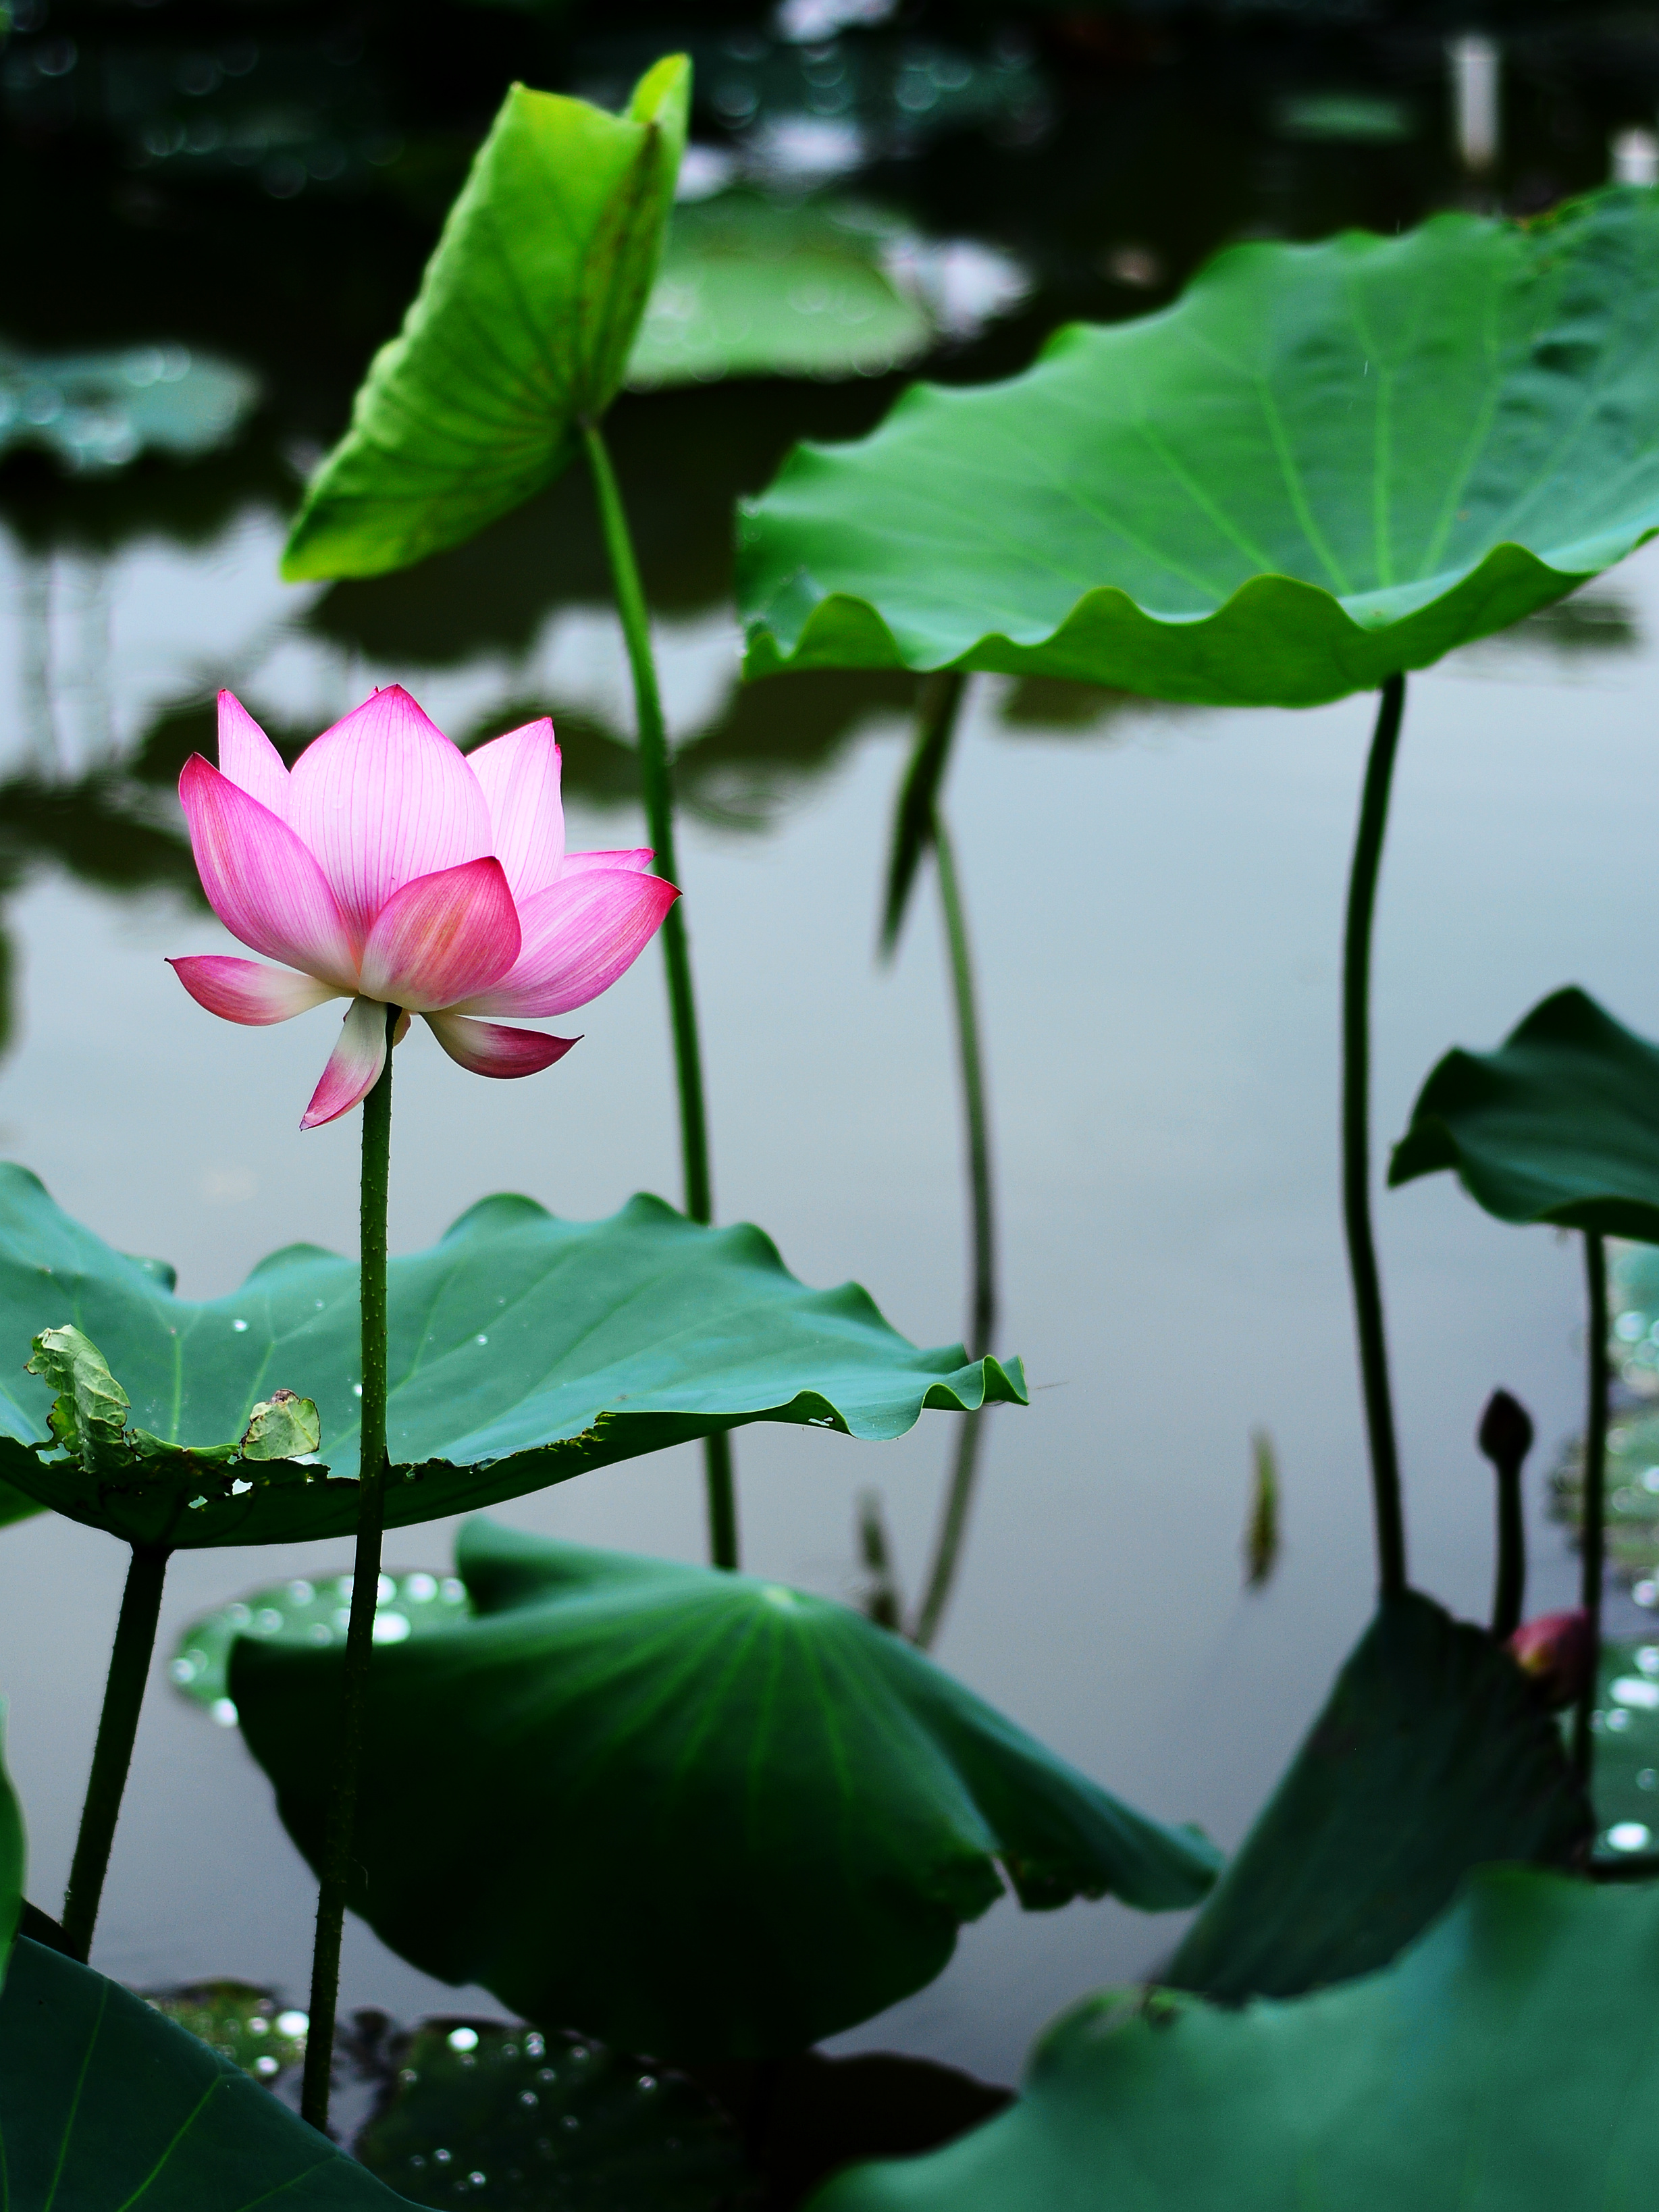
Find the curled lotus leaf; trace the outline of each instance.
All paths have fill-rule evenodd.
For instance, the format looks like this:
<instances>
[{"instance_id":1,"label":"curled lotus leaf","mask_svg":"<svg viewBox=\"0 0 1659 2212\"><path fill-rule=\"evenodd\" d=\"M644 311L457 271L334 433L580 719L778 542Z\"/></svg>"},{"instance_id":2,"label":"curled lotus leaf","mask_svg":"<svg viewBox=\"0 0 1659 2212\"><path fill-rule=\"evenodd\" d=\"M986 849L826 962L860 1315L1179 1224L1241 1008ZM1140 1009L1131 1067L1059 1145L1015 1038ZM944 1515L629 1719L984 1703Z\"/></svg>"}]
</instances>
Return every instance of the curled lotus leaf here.
<instances>
[{"instance_id":1,"label":"curled lotus leaf","mask_svg":"<svg viewBox=\"0 0 1659 2212\"><path fill-rule=\"evenodd\" d=\"M380 574L463 541L547 484L568 462L581 422L602 415L621 386L657 266L684 143L691 69L684 56L667 56L642 77L619 117L577 99L512 86L450 214L400 334L379 352L355 401L351 427L313 479L285 549L283 574L290 580Z\"/></svg>"},{"instance_id":2,"label":"curled lotus leaf","mask_svg":"<svg viewBox=\"0 0 1659 2212\"><path fill-rule=\"evenodd\" d=\"M1170 700L1220 704L1310 705L1369 687L1512 623L1621 558L1659 529L1659 195L1613 187L1527 223L1448 213L1399 238L1349 232L1313 246L1248 242L1221 252L1169 309L1133 321L1061 330L1024 375L981 388L913 387L872 436L845 447L798 447L769 489L741 514L738 586L750 675L836 666L981 670L1081 680Z\"/></svg>"},{"instance_id":3,"label":"curled lotus leaf","mask_svg":"<svg viewBox=\"0 0 1659 2212\"><path fill-rule=\"evenodd\" d=\"M933 1978L951 1954L958 1931L1012 1886L1029 1910L1109 1893L1149 1911L1194 1904L1212 1882L1219 1856L1205 1838L1139 1814L1066 1764L892 1633L839 1603L750 1577L533 1538L474 1520L461 1530L456 1565L471 1601L465 1608L428 1599L394 1640L377 1638L369 1676L351 1901L386 1942L425 1971L455 1984L477 1983L540 2025L574 2021L611 2045L677 2060L782 2057L872 2014ZM238 1636L230 1651L228 1685L247 1745L273 1781L283 1823L314 1865L324 1831L326 1779L314 1747L337 1698L344 1637L305 1617ZM210 1623L186 1644L206 1694L222 1630Z\"/></svg>"},{"instance_id":4,"label":"curled lotus leaf","mask_svg":"<svg viewBox=\"0 0 1659 2212\"><path fill-rule=\"evenodd\" d=\"M959 1345L923 1351L897 1335L857 1285L816 1292L790 1276L770 1241L751 1226L708 1230L645 1195L601 1223L564 1223L522 1196L482 1200L427 1251L392 1257L389 1267L388 1526L407 1525L497 1502L602 1466L761 1419L823 1427L873 1441L904 1433L927 1407L958 1412L1026 1398L1020 1363L968 1358ZM262 1261L239 1290L209 1302L179 1298L166 1265L119 1255L61 1211L27 1170L0 1164L0 1349L70 1322L97 1347L132 1403L121 1464L91 1474L70 1454L48 1458L51 1382L0 1363L0 1479L39 1502L131 1540L185 1547L312 1540L355 1529L359 1420L359 1272L356 1263L310 1245L290 1246ZM272 1390L280 1382L303 1391L319 1425L321 1461L263 1455L308 1432L313 1416Z\"/></svg>"},{"instance_id":5,"label":"curled lotus leaf","mask_svg":"<svg viewBox=\"0 0 1659 2212\"><path fill-rule=\"evenodd\" d=\"M1510 1224L1544 1223L1659 1243L1659 1048L1624 1028L1581 989L1570 988L1552 994L1528 1014L1498 1049L1484 1054L1454 1048L1431 1071L1414 1105L1407 1132L1395 1148L1388 1176L1391 1187L1449 1168L1483 1210Z\"/></svg>"}]
</instances>

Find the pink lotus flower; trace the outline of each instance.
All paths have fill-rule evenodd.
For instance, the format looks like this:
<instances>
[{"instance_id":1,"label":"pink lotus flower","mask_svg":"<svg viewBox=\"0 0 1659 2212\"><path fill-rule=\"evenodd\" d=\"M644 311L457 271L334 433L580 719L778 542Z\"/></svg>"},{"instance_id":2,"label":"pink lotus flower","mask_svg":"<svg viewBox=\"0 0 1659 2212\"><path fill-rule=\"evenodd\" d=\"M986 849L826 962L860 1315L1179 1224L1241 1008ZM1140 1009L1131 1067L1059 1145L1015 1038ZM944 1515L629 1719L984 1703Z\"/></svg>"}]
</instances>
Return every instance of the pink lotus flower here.
<instances>
[{"instance_id":1,"label":"pink lotus flower","mask_svg":"<svg viewBox=\"0 0 1659 2212\"><path fill-rule=\"evenodd\" d=\"M263 731L228 690L219 693L218 769L193 755L181 774L179 793L203 886L216 915L244 945L289 964L276 969L228 956L188 957L170 963L198 1002L225 1019L258 1026L280 1022L334 997L349 1000L343 1030L301 1124L313 1128L349 1110L374 1087L386 1059L386 1008L422 1014L450 1057L471 1071L498 1079L529 1075L560 1059L576 1041L477 1018L487 1015L554 1016L583 1005L610 988L636 958L679 892L647 870L649 850L566 854L560 787L561 752L545 718L463 755L399 686L379 691L307 746L290 773Z\"/></svg>"}]
</instances>

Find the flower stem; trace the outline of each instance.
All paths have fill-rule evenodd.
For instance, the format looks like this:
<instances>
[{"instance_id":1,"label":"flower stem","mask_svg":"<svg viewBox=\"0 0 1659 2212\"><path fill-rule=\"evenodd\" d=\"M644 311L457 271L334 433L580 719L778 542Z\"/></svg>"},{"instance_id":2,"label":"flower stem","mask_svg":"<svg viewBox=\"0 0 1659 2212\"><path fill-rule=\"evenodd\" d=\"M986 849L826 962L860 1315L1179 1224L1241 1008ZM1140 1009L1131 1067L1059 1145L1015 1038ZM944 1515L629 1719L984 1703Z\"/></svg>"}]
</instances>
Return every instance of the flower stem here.
<instances>
[{"instance_id":1,"label":"flower stem","mask_svg":"<svg viewBox=\"0 0 1659 2212\"><path fill-rule=\"evenodd\" d=\"M988 1352L996 1314L996 1251L988 1108L981 1029L970 946L951 838L936 802L931 828L951 975L969 1164L973 1264L968 1351L973 1358ZM924 1650L931 1647L951 1593L975 1486L987 1410L982 1409L964 1414L931 1566L913 1632L913 1640Z\"/></svg>"},{"instance_id":2,"label":"flower stem","mask_svg":"<svg viewBox=\"0 0 1659 2212\"><path fill-rule=\"evenodd\" d=\"M1610 1372L1605 1244L1601 1234L1586 1231L1583 1239L1588 1296L1587 1396L1581 1534L1581 1607L1588 1617L1589 1665L1576 1711L1573 1739L1573 1763L1587 1790L1592 1777L1595 1746L1590 1721L1598 1692L1605 1554L1605 1472Z\"/></svg>"},{"instance_id":3,"label":"flower stem","mask_svg":"<svg viewBox=\"0 0 1659 2212\"><path fill-rule=\"evenodd\" d=\"M1370 1462L1380 1592L1384 1599L1401 1595L1407 1587L1406 1544L1382 1298L1370 1217L1369 1122L1370 990L1372 922L1393 770L1403 711L1406 678L1395 674L1383 684L1369 756L1351 870L1346 927L1343 995L1342 1156L1344 1211Z\"/></svg>"},{"instance_id":4,"label":"flower stem","mask_svg":"<svg viewBox=\"0 0 1659 2212\"><path fill-rule=\"evenodd\" d=\"M603 434L596 422L581 426L635 689L641 794L658 875L679 882L675 845L673 797L660 693L652 651L648 616L625 510ZM683 902L675 902L661 929L672 1029L679 1106L686 1211L693 1221L712 1222L712 1192L700 1039ZM705 1438L705 1462L711 1559L717 1567L736 1569L739 1556L730 1434L721 1431Z\"/></svg>"},{"instance_id":5,"label":"flower stem","mask_svg":"<svg viewBox=\"0 0 1659 2212\"><path fill-rule=\"evenodd\" d=\"M400 1010L386 1008L386 1055L380 1076L363 1102L360 1231L362 1384L358 1522L350 1605L321 1863L301 2115L320 2131L327 2130L338 1976L381 1555L386 1469L387 1325L387 1222L393 1037Z\"/></svg>"},{"instance_id":6,"label":"flower stem","mask_svg":"<svg viewBox=\"0 0 1659 2212\"><path fill-rule=\"evenodd\" d=\"M84 1962L88 1958L140 1715L153 1648L169 1550L163 1547L133 1545L112 1649L90 1772L65 1899L62 1927L73 1956Z\"/></svg>"}]
</instances>

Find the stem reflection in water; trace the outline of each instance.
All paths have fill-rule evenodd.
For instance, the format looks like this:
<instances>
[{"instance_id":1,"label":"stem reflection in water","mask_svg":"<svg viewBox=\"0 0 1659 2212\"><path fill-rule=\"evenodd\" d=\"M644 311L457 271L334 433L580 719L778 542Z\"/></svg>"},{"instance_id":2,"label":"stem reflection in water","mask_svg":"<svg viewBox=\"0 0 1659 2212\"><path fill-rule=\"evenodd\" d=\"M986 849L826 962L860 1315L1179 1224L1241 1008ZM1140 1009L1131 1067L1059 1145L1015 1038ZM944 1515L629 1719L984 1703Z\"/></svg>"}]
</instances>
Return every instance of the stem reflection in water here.
<instances>
[{"instance_id":1,"label":"stem reflection in water","mask_svg":"<svg viewBox=\"0 0 1659 2212\"><path fill-rule=\"evenodd\" d=\"M671 882L680 883L675 846L673 797L660 693L651 646L648 615L624 507L601 430L590 422L583 432L635 695L640 781L656 872ZM714 1216L700 1040L684 903L677 901L661 925L679 1101L686 1210L692 1219L707 1224ZM740 1562L730 1432L721 1431L704 1439L710 1559L716 1567L735 1570Z\"/></svg>"},{"instance_id":2,"label":"stem reflection in water","mask_svg":"<svg viewBox=\"0 0 1659 2212\"><path fill-rule=\"evenodd\" d=\"M386 1470L387 1328L387 1216L393 1046L400 1009L386 1007L386 1054L380 1078L363 1101L361 1208L362 1403L358 1521L351 1596L319 1884L301 2104L301 2116L323 2132L327 2127L341 1943L349 1872L367 1691L380 1571Z\"/></svg>"},{"instance_id":3,"label":"stem reflection in water","mask_svg":"<svg viewBox=\"0 0 1659 2212\"><path fill-rule=\"evenodd\" d=\"M966 917L953 847L939 800L964 694L965 677L948 671L925 679L919 699L917 738L902 789L896 819L882 938L883 952L890 955L897 940L911 885L924 851L932 848L937 872L956 1024L969 1187L972 1281L967 1351L975 1358L988 1351L996 1314L996 1251L988 1106L982 1038ZM938 1633L958 1569L976 1485L987 1414L982 1410L963 1416L930 1565L910 1634L921 1648L929 1648Z\"/></svg>"}]
</instances>

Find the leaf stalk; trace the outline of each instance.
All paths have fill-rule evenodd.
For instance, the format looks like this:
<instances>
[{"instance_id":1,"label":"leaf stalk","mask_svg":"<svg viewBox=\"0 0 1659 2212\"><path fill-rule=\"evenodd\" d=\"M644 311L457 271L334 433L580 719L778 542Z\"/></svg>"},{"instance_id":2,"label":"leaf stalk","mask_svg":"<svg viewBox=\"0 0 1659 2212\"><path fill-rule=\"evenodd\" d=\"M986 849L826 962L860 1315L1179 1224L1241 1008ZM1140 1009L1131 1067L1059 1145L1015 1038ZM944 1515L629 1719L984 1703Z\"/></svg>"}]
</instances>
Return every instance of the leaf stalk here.
<instances>
[{"instance_id":1,"label":"leaf stalk","mask_svg":"<svg viewBox=\"0 0 1659 2212\"><path fill-rule=\"evenodd\" d=\"M131 1554L112 1648L92 1763L66 1893L62 1927L70 1954L84 1963L89 1955L135 1740L154 1646L169 1547L134 1544Z\"/></svg>"},{"instance_id":2,"label":"leaf stalk","mask_svg":"<svg viewBox=\"0 0 1659 2212\"><path fill-rule=\"evenodd\" d=\"M301 2117L323 2133L327 2132L341 1946L350 1868L367 1695L380 1570L387 1468L387 1234L393 1041L400 1009L386 1008L386 1053L380 1076L362 1103L360 1243L362 1395L358 1517L352 1589L321 1861L301 2110Z\"/></svg>"},{"instance_id":3,"label":"leaf stalk","mask_svg":"<svg viewBox=\"0 0 1659 2212\"><path fill-rule=\"evenodd\" d=\"M651 644L649 619L627 516L605 441L598 423L584 420L580 428L592 480L635 692L641 789L657 874L678 884L672 784L659 682ZM712 1188L700 1036L683 902L677 901L665 918L661 930L675 1056L686 1210L692 1220L708 1224L713 1219ZM735 1570L740 1562L731 1437L723 1430L704 1438L710 1559L716 1567Z\"/></svg>"},{"instance_id":4,"label":"leaf stalk","mask_svg":"<svg viewBox=\"0 0 1659 2212\"><path fill-rule=\"evenodd\" d=\"M1370 1455L1380 1594L1384 1600L1401 1595L1407 1586L1407 1551L1382 1296L1370 1215L1369 1104L1370 952L1376 889L1405 696L1405 676L1395 675L1382 684L1364 780L1349 882L1344 955L1341 1127L1344 1215Z\"/></svg>"}]
</instances>

